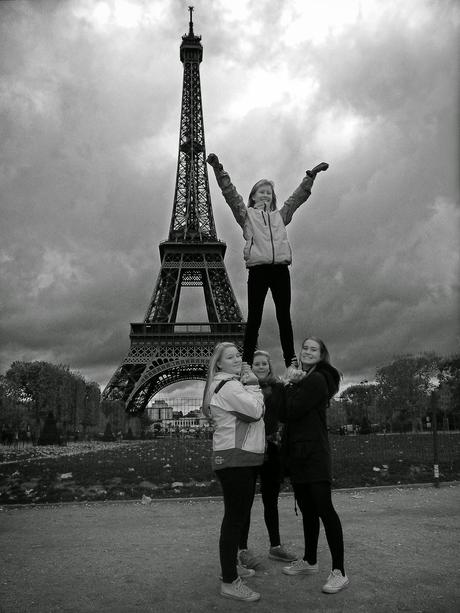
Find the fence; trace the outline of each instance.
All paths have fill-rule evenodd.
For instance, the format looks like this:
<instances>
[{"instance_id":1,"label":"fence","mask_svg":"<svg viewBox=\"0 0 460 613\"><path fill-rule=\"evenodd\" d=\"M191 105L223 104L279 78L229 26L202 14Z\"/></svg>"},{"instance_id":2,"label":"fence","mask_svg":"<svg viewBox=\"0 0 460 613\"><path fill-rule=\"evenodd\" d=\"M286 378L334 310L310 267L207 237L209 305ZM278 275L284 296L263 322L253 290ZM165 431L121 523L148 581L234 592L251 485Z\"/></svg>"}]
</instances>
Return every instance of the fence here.
<instances>
[{"instance_id":1,"label":"fence","mask_svg":"<svg viewBox=\"0 0 460 613\"><path fill-rule=\"evenodd\" d=\"M378 434L345 436L331 435L330 440L333 463L333 487L351 487L434 481L434 463L439 465L439 478L443 481L460 479L460 432L437 433L438 446L437 461L435 459L432 434ZM211 441L204 439L182 438L163 438L152 441L156 455L166 461L155 468L155 478L165 483L173 472L175 481L183 482L192 481L209 481L215 478L210 467Z\"/></svg>"}]
</instances>

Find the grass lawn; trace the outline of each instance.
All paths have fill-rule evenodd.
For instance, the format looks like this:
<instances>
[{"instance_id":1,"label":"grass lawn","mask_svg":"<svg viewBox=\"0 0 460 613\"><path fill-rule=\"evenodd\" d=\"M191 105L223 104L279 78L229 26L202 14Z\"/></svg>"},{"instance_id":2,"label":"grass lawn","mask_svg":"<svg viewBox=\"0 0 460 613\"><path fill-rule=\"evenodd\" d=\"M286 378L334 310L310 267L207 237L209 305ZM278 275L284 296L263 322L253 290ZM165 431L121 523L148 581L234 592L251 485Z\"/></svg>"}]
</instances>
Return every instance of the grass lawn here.
<instances>
[{"instance_id":1,"label":"grass lawn","mask_svg":"<svg viewBox=\"0 0 460 613\"><path fill-rule=\"evenodd\" d=\"M93 442L72 443L65 447L29 447L16 449L0 446L0 504L10 504L71 501L139 499L144 495L152 497L190 497L220 494L220 488L210 468L210 440L172 438L111 443ZM333 458L334 488L422 482L430 482L433 477L433 437L425 434L402 435L330 436ZM439 434L439 463L441 480L456 480L460 478L460 433ZM290 485L286 482L284 487L287 491Z\"/></svg>"}]
</instances>

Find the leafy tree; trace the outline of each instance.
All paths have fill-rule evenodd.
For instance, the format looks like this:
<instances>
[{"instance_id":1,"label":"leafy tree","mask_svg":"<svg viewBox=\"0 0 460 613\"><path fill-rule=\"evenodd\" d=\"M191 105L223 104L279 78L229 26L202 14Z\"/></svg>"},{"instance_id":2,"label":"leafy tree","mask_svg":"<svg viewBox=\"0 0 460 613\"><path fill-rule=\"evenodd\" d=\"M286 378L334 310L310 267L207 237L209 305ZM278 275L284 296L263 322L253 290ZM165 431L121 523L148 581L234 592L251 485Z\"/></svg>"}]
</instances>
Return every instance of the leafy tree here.
<instances>
[{"instance_id":1,"label":"leafy tree","mask_svg":"<svg viewBox=\"0 0 460 613\"><path fill-rule=\"evenodd\" d=\"M114 436L111 424L110 422L107 422L104 433L103 438L104 441L113 441L115 437Z\"/></svg>"},{"instance_id":2,"label":"leafy tree","mask_svg":"<svg viewBox=\"0 0 460 613\"><path fill-rule=\"evenodd\" d=\"M348 423L360 425L362 433L368 433L370 430L369 412L376 399L379 387L375 384L364 382L363 383L350 386L341 393L341 397L347 416Z\"/></svg>"},{"instance_id":3,"label":"leafy tree","mask_svg":"<svg viewBox=\"0 0 460 613\"><path fill-rule=\"evenodd\" d=\"M38 440L38 445L55 445L60 444L60 437L58 428L56 423L56 419L51 411L47 415L42 431Z\"/></svg>"},{"instance_id":4,"label":"leafy tree","mask_svg":"<svg viewBox=\"0 0 460 613\"><path fill-rule=\"evenodd\" d=\"M412 431L422 430L421 416L427 410L431 391L436 387L439 357L432 353L425 353L417 356L409 355L398 356L389 364L378 369L376 375L377 384L379 388L378 405L389 421L398 421L401 428L405 424L411 424Z\"/></svg>"},{"instance_id":5,"label":"leafy tree","mask_svg":"<svg viewBox=\"0 0 460 613\"><path fill-rule=\"evenodd\" d=\"M449 399L448 406L444 407L446 413L450 414L454 424L460 424L460 354L454 355L441 359L439 363L439 373L438 377L439 381L439 392L448 392Z\"/></svg>"},{"instance_id":6,"label":"leafy tree","mask_svg":"<svg viewBox=\"0 0 460 613\"><path fill-rule=\"evenodd\" d=\"M51 364L46 362L24 362L18 361L12 363L4 379L10 390L14 388L16 396L23 402L27 401L32 418L38 426L48 413L52 413L65 431L70 431L74 433L82 426L85 431L87 427L97 425L99 421L100 389L96 382L87 383L80 374L71 372L68 366ZM4 393L9 398L13 398L12 392Z\"/></svg>"},{"instance_id":7,"label":"leafy tree","mask_svg":"<svg viewBox=\"0 0 460 613\"><path fill-rule=\"evenodd\" d=\"M4 375L0 375L0 424L10 426L17 429L27 421L30 404L30 399L22 393L21 388L14 383L9 381Z\"/></svg>"}]
</instances>

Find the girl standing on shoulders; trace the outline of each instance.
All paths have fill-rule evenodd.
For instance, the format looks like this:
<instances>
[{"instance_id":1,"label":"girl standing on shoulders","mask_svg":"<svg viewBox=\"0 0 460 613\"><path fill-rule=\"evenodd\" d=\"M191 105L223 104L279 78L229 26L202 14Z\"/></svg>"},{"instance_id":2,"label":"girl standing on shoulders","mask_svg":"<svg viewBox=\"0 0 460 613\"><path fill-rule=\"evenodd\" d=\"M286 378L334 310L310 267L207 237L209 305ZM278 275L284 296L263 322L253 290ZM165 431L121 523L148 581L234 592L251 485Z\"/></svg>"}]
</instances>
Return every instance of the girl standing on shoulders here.
<instances>
[{"instance_id":1,"label":"girl standing on shoulders","mask_svg":"<svg viewBox=\"0 0 460 613\"><path fill-rule=\"evenodd\" d=\"M323 162L307 173L298 187L278 211L273 182L266 179L259 180L250 191L247 208L216 155L212 153L206 158L214 171L219 187L237 222L242 227L245 240L244 257L248 271L248 311L242 360L251 366L261 323L265 299L269 288L273 297L285 365L290 366L295 355L292 326L290 314L291 291L289 267L292 261L292 252L287 236L286 228L297 208L309 198L314 180L317 172L328 169L328 165Z\"/></svg>"},{"instance_id":2,"label":"girl standing on shoulders","mask_svg":"<svg viewBox=\"0 0 460 613\"><path fill-rule=\"evenodd\" d=\"M335 593L347 587L349 583L344 567L344 549L342 525L332 503L331 492L331 456L328 438L326 413L331 399L339 390L340 374L330 363L329 353L323 341L316 337L308 337L303 341L300 356L301 370L293 368L289 370L290 381L286 387L286 395L285 428L283 436L283 447L286 466L293 488L296 500L302 514L305 549L305 555L291 565L283 568L283 573L289 575L313 574L318 572L317 549L321 518L332 558L332 569L322 591L326 593Z\"/></svg>"},{"instance_id":3,"label":"girl standing on shoulders","mask_svg":"<svg viewBox=\"0 0 460 613\"><path fill-rule=\"evenodd\" d=\"M296 559L296 555L289 551L281 544L279 526L278 500L281 486L283 479L281 462L279 432L280 426L279 415L284 405L284 386L281 380L274 376L269 353L261 350L256 350L254 354L252 369L257 378L264 397L265 409L264 417L266 442L265 457L263 464L257 467L257 472L260 476L260 483L264 514L264 518L269 537L270 545L268 557L272 559L284 562L291 562ZM248 538L250 526L249 516L240 539L239 550L239 560L244 567L256 569L262 565L260 557L254 554L248 547Z\"/></svg>"},{"instance_id":4,"label":"girl standing on shoulders","mask_svg":"<svg viewBox=\"0 0 460 613\"><path fill-rule=\"evenodd\" d=\"M243 528L249 520L254 497L257 467L264 462L265 434L263 417L264 411L263 397L259 387L252 385L244 386L245 381L251 382L247 373L240 378L242 362L238 349L234 344L226 342L217 345L210 359L204 392L202 412L214 425L213 441L212 466L222 486L224 502L224 516L222 521L219 544L220 561L222 572L221 595L227 598L243 601L258 601L261 595L249 588L241 578L255 575L254 570L237 567L238 546Z\"/></svg>"}]
</instances>

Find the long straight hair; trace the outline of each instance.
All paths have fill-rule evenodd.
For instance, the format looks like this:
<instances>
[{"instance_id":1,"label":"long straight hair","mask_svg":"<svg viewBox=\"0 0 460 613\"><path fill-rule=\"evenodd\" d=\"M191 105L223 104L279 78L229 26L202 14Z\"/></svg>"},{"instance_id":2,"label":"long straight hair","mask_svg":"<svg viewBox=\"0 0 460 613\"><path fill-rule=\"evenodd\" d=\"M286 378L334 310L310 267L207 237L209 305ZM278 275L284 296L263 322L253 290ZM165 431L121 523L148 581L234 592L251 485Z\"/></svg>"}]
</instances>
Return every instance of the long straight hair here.
<instances>
[{"instance_id":1,"label":"long straight hair","mask_svg":"<svg viewBox=\"0 0 460 613\"><path fill-rule=\"evenodd\" d=\"M329 364L330 364L330 355L328 350L323 340L318 337L312 336L308 336L303 339L301 348L307 340L312 340L319 344L320 350L320 360ZM299 364L302 364L300 356L299 352Z\"/></svg>"},{"instance_id":2,"label":"long straight hair","mask_svg":"<svg viewBox=\"0 0 460 613\"><path fill-rule=\"evenodd\" d=\"M211 384L216 373L219 369L217 365L222 356L224 350L231 347L237 348L235 344L230 342L223 342L218 344L217 344L209 361L206 381L203 394L202 411L205 417L209 418L211 417L210 408L210 402L212 395L211 388Z\"/></svg>"}]
</instances>

